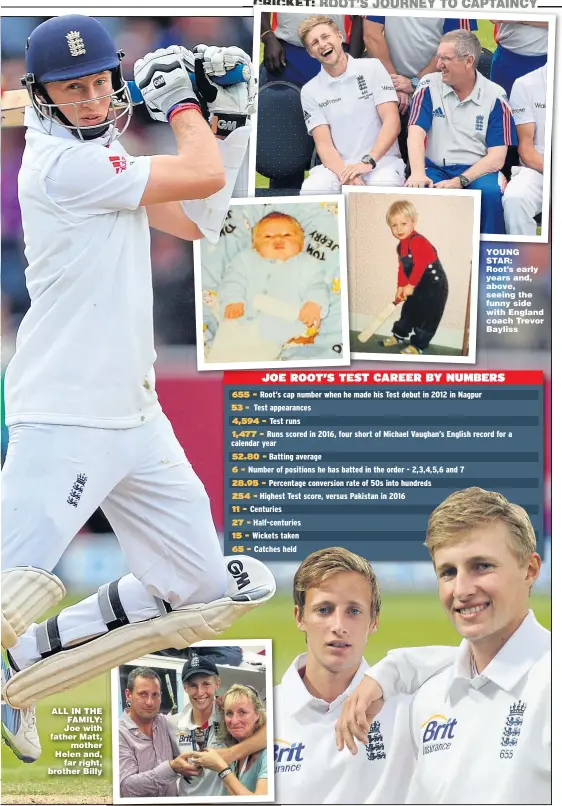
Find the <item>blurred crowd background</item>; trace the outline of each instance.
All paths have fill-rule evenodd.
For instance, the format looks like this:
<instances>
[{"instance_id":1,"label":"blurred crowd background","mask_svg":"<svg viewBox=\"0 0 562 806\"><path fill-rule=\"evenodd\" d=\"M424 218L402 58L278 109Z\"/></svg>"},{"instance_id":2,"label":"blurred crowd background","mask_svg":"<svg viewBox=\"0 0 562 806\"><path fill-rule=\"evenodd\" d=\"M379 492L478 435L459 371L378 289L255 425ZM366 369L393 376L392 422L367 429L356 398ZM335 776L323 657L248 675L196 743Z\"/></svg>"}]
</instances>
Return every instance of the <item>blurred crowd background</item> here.
<instances>
[{"instance_id":1,"label":"blurred crowd background","mask_svg":"<svg viewBox=\"0 0 562 806\"><path fill-rule=\"evenodd\" d=\"M156 366L159 397L187 454L209 493L217 529L222 532L224 522L223 476L223 433L222 372L196 372L195 355L195 317L192 246L180 240L152 231L152 252L155 332L158 361ZM550 291L551 261L549 244L482 243L481 252L476 369L542 369L545 374L545 473L546 535L550 535ZM124 70L126 79L132 79L134 61L148 52L175 43L191 48L198 44L237 45L251 54L253 18L234 16L192 17L99 17L115 38L116 46L125 51ZM2 375L14 349L16 331L29 304L24 274L26 264L17 194L17 177L24 145L24 128L2 131L1 168L1 260ZM534 308L545 311L545 324L522 326L517 334L495 334L486 332L485 267L486 248L520 248L520 256L513 258L515 264L539 267L531 287L534 295ZM99 509L82 534L65 555L63 575L71 587L92 588L116 576L122 554L112 534L109 543L101 539L110 529ZM2 17L1 34L2 80L4 89L18 89L25 69L23 55L26 38L43 17ZM170 153L175 147L169 127L151 120L139 106L122 141L131 154ZM413 583L404 566L395 570L407 587ZM2 459L5 455L7 437L2 408ZM357 362L357 366L372 367L369 363ZM92 532L98 533L95 541L89 538Z\"/></svg>"}]
</instances>

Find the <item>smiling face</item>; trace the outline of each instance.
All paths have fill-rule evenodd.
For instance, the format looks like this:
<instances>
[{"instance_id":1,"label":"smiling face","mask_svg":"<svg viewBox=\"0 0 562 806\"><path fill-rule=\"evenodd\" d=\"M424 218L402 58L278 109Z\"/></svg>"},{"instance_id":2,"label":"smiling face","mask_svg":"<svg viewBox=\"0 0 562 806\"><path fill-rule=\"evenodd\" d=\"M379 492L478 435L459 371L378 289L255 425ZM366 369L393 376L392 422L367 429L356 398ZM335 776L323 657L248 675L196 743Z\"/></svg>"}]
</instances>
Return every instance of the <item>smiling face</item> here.
<instances>
[{"instance_id":1,"label":"smiling face","mask_svg":"<svg viewBox=\"0 0 562 806\"><path fill-rule=\"evenodd\" d=\"M489 656L493 657L519 626L527 614L530 588L538 576L541 558L534 552L525 563L516 557L511 546L508 528L504 522L496 521L461 534L453 541L436 549L433 558L438 580L439 596L447 614L457 632L475 645L485 644Z\"/></svg>"},{"instance_id":2,"label":"smiling face","mask_svg":"<svg viewBox=\"0 0 562 806\"><path fill-rule=\"evenodd\" d=\"M328 24L323 23L313 27L306 36L304 44L308 53L326 67L333 67L344 58L343 43L343 35L338 29Z\"/></svg>"},{"instance_id":3,"label":"smiling face","mask_svg":"<svg viewBox=\"0 0 562 806\"><path fill-rule=\"evenodd\" d=\"M454 87L465 84L467 79L474 76L474 62L473 58L468 56L458 57L456 54L455 42L446 41L440 43L437 53L437 70L441 72L444 84Z\"/></svg>"},{"instance_id":4,"label":"smiling face","mask_svg":"<svg viewBox=\"0 0 562 806\"><path fill-rule=\"evenodd\" d=\"M224 718L227 731L235 740L240 741L251 736L257 728L259 720L259 716L255 709L254 705L248 697L243 695L233 697L229 697L225 698L224 707Z\"/></svg>"},{"instance_id":5,"label":"smiling face","mask_svg":"<svg viewBox=\"0 0 562 806\"><path fill-rule=\"evenodd\" d=\"M53 103L58 106L63 115L75 126L84 127L101 125L106 121L111 101L112 86L111 71L103 71L103 72L74 79L62 81L50 82L45 85L48 93Z\"/></svg>"},{"instance_id":6,"label":"smiling face","mask_svg":"<svg viewBox=\"0 0 562 806\"><path fill-rule=\"evenodd\" d=\"M403 213L399 213L391 216L389 225L392 233L395 238L400 240L408 238L415 229L416 221L417 220Z\"/></svg>"},{"instance_id":7,"label":"smiling face","mask_svg":"<svg viewBox=\"0 0 562 806\"><path fill-rule=\"evenodd\" d=\"M296 220L289 216L280 215L274 217L263 219L256 224L253 231L253 247L262 257L271 260L278 260L285 261L297 255L304 247L304 233Z\"/></svg>"},{"instance_id":8,"label":"smiling face","mask_svg":"<svg viewBox=\"0 0 562 806\"><path fill-rule=\"evenodd\" d=\"M191 704L194 710L201 713L210 713L214 704L216 694L220 686L220 678L213 675L197 674L188 678L184 683L184 689L188 696Z\"/></svg>"},{"instance_id":9,"label":"smiling face","mask_svg":"<svg viewBox=\"0 0 562 806\"><path fill-rule=\"evenodd\" d=\"M142 677L136 677L133 689L126 689L126 699L130 703L129 714L134 721L138 724L150 722L158 715L160 709L161 699L161 691L160 682L154 678Z\"/></svg>"},{"instance_id":10,"label":"smiling face","mask_svg":"<svg viewBox=\"0 0 562 806\"><path fill-rule=\"evenodd\" d=\"M317 586L306 589L304 609L301 617L297 605L294 610L298 628L306 633L308 654L307 663L307 675L313 674L315 669L320 667L332 673L345 672L354 673L359 666L369 635L376 630L376 620L371 617L372 589L367 579L357 571L342 571L334 574Z\"/></svg>"}]
</instances>

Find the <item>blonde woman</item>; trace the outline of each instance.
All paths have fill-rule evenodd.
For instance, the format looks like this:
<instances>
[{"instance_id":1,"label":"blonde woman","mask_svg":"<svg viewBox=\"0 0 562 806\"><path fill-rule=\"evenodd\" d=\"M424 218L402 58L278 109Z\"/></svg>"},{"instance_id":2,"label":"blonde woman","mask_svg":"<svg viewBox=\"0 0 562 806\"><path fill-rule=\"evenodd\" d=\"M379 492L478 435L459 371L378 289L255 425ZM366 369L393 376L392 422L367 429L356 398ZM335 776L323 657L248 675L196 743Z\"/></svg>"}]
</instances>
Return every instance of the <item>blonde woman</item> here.
<instances>
[{"instance_id":1,"label":"blonde woman","mask_svg":"<svg viewBox=\"0 0 562 806\"><path fill-rule=\"evenodd\" d=\"M213 748L200 752L194 752L189 757L204 768L214 770L222 779L228 795L266 795L268 791L267 772L267 753L265 749L234 762L231 766L226 766L221 756ZM266 721L265 707L254 688L235 683L228 690L223 699L224 719L224 740L238 742L253 735Z\"/></svg>"}]
</instances>

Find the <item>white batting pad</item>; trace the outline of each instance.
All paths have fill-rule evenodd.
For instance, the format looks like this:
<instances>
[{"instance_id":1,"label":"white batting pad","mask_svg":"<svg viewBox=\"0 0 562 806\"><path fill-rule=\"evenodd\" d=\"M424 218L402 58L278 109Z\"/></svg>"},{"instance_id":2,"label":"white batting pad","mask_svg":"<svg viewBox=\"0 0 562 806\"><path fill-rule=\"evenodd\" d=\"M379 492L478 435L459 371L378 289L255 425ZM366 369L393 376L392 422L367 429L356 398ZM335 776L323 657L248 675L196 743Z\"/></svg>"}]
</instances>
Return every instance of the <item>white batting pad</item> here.
<instances>
[{"instance_id":1,"label":"white batting pad","mask_svg":"<svg viewBox=\"0 0 562 806\"><path fill-rule=\"evenodd\" d=\"M4 700L14 708L27 708L37 701L53 694L67 690L133 658L152 652L172 647L180 650L198 641L216 638L235 621L253 608L262 604L274 595L276 587L272 573L263 563L251 557L231 556L223 557L228 575L227 589L223 598L206 604L193 605L150 620L120 627L92 641L57 653L15 674L7 683L3 692Z\"/></svg>"},{"instance_id":2,"label":"white batting pad","mask_svg":"<svg viewBox=\"0 0 562 806\"><path fill-rule=\"evenodd\" d=\"M66 593L64 586L60 580L53 574L42 569L27 566L9 569L1 574L2 586L2 648L8 649L14 646L17 641L18 636L22 635L32 623L40 619L44 612L61 600Z\"/></svg>"}]
</instances>

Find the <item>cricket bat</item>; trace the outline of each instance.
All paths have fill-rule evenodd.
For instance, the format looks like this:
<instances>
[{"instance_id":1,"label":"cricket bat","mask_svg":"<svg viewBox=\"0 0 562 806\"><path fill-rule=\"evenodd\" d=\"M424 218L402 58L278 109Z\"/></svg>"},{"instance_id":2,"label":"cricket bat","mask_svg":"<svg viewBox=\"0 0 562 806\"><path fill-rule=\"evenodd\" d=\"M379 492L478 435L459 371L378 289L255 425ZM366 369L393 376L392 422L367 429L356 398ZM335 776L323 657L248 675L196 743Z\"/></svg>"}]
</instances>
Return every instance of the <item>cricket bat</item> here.
<instances>
[{"instance_id":1,"label":"cricket bat","mask_svg":"<svg viewBox=\"0 0 562 806\"><path fill-rule=\"evenodd\" d=\"M362 343L367 342L379 329L394 312L396 307L402 301L395 300L385 306L385 307L358 336L358 340Z\"/></svg>"},{"instance_id":2,"label":"cricket bat","mask_svg":"<svg viewBox=\"0 0 562 806\"><path fill-rule=\"evenodd\" d=\"M22 126L24 122L24 115L26 107L32 105L27 89L23 89L3 91L1 97L1 124L2 128ZM230 70L223 76L217 76L209 79L222 86L228 86L246 81L243 73L245 65L239 64ZM128 86L134 106L143 103L142 95L134 81L127 81ZM195 74L190 74L191 81L195 82ZM123 106L118 104L116 108Z\"/></svg>"}]
</instances>

